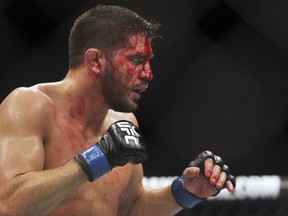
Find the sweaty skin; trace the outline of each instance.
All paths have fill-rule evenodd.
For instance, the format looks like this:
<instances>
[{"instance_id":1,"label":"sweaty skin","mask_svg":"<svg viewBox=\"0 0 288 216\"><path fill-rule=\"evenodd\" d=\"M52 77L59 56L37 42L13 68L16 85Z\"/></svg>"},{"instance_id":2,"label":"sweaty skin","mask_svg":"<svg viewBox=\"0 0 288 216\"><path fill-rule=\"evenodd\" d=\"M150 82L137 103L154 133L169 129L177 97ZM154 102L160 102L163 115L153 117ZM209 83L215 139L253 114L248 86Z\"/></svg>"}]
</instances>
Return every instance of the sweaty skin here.
<instances>
[{"instance_id":1,"label":"sweaty skin","mask_svg":"<svg viewBox=\"0 0 288 216\"><path fill-rule=\"evenodd\" d=\"M118 120L128 120L138 126L137 120L133 114L114 111L123 107L130 112L135 111L142 92L148 88L148 83L153 77L149 61L153 56L152 48L146 36L142 35L135 35L130 37L130 46L123 49L117 50L112 60L106 58L104 52L95 48L88 49L85 54L83 63L79 67L69 70L67 75L61 82L38 84L28 88L19 88L10 93L0 106L0 215L27 216L61 216L65 215L86 216L109 215L109 216L146 215L168 216L176 214L182 209L176 202L173 197L170 186L159 190L144 190L142 183L143 174L142 165L134 165L128 164L122 167L118 167L93 182L89 182L87 176L73 157L98 142L110 125ZM195 179L186 184L188 190L200 196L206 197L211 196L214 192L208 181L204 183L199 174L199 167L189 167L183 173L187 179ZM221 188L225 181L226 177L217 166L213 166L213 162L207 160L205 171L207 179L213 174L216 178L220 176L217 187ZM231 182L227 182L228 191L234 191ZM108 102L108 97L114 99Z\"/></svg>"},{"instance_id":2,"label":"sweaty skin","mask_svg":"<svg viewBox=\"0 0 288 216\"><path fill-rule=\"evenodd\" d=\"M19 88L13 91L2 103L0 109L0 147L0 180L1 184L0 195L0 212L10 213L14 215L48 215L52 216L63 215L84 215L88 216L103 215L128 215L128 211L143 190L142 183L143 172L142 165L134 165L128 164L122 167L115 168L110 172L91 183L87 181L87 176L73 159L74 156L98 142L110 125L118 120L128 120L137 125L137 121L133 114L117 112L110 109L101 91L101 84L98 78L107 66L104 57L98 60L97 64L91 60L98 50L89 50L87 54L83 65L75 71L69 71L65 79L59 82L38 84L29 88ZM118 91L112 92L110 96L118 96L133 109L136 109L140 94L149 87L146 80L152 80L152 72L148 61L152 58L152 48L144 35L137 35L130 38L131 46L117 52L113 62L109 62L114 69L116 74L115 83L109 84ZM5 204L8 208L4 209Z\"/></svg>"}]
</instances>

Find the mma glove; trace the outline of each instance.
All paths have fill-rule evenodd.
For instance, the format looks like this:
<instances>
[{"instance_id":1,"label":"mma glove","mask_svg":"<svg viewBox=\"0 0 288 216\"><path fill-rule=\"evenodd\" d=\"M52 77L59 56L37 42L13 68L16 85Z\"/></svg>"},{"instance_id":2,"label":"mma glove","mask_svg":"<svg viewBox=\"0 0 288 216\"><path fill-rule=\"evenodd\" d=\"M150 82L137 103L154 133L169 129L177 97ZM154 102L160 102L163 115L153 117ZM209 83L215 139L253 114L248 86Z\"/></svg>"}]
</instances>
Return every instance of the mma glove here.
<instances>
[{"instance_id":1,"label":"mma glove","mask_svg":"<svg viewBox=\"0 0 288 216\"><path fill-rule=\"evenodd\" d=\"M130 122L122 120L114 123L110 126L103 136L100 141L88 149L81 153L76 155L74 158L80 165L87 175L90 182L91 182L108 172L112 170L115 166L122 166L129 162L135 164L143 163L148 157L145 141L139 128Z\"/></svg>"},{"instance_id":2,"label":"mma glove","mask_svg":"<svg viewBox=\"0 0 288 216\"><path fill-rule=\"evenodd\" d=\"M221 158L218 156L209 151L204 151L198 155L195 159L188 164L188 167L199 167L200 169L201 175L205 176L204 171L204 163L207 158L209 158L213 159L214 163L215 164L219 165L221 167L221 171L226 172L227 176L227 178L225 183L222 189L220 190L215 187L215 189L218 191L212 196L216 196L220 191L226 187L226 182L229 181L233 184L234 188L236 187L236 178L232 175L230 173L228 166L223 163ZM172 186L172 193L177 203L184 208L191 208L203 200L203 199L196 196L192 193L185 189L182 177L177 177L173 182L171 188Z\"/></svg>"}]
</instances>

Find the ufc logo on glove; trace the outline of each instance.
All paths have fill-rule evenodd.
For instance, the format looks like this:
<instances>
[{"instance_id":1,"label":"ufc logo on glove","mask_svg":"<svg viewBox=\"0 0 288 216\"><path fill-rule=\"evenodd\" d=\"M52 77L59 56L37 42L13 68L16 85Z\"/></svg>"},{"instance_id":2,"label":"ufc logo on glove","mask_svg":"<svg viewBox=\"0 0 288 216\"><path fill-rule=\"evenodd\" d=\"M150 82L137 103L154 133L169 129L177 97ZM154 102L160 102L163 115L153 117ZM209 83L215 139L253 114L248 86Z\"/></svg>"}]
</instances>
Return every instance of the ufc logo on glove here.
<instances>
[{"instance_id":1,"label":"ufc logo on glove","mask_svg":"<svg viewBox=\"0 0 288 216\"><path fill-rule=\"evenodd\" d=\"M125 142L128 144L140 145L139 140L137 137L140 137L140 134L134 129L138 129L133 125L128 122L121 121L123 122L117 122L116 124L118 125L122 132L126 133L128 135L124 135Z\"/></svg>"}]
</instances>

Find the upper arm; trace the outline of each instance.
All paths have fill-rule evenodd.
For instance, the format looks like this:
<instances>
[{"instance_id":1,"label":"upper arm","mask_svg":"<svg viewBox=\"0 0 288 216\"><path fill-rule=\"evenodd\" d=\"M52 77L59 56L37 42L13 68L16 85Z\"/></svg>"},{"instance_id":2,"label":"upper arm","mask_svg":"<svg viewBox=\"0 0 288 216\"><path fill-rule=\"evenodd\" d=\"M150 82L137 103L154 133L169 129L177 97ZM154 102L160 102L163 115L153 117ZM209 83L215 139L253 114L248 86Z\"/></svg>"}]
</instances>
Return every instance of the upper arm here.
<instances>
[{"instance_id":1,"label":"upper arm","mask_svg":"<svg viewBox=\"0 0 288 216\"><path fill-rule=\"evenodd\" d=\"M8 181L17 176L31 171L41 170L43 168L44 160L44 153L43 142L44 132L43 121L44 123L43 114L43 103L40 95L32 90L22 89L22 88L13 91L2 103L0 107L0 180L4 181Z\"/></svg>"}]
</instances>

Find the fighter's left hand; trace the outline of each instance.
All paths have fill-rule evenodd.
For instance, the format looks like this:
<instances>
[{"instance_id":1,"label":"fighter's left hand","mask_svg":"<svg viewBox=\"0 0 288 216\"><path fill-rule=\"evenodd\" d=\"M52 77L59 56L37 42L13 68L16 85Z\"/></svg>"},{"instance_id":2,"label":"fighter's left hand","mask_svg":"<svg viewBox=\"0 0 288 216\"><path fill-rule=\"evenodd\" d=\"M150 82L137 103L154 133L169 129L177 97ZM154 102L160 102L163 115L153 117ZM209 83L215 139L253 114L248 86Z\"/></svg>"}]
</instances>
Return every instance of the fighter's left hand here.
<instances>
[{"instance_id":1,"label":"fighter's left hand","mask_svg":"<svg viewBox=\"0 0 288 216\"><path fill-rule=\"evenodd\" d=\"M202 198L206 198L210 196L214 196L218 194L222 189L227 188L228 192L233 192L236 186L236 180L234 176L230 174L229 169L227 165L223 164L222 159L218 156L209 151L204 151L196 157L196 159L190 162L188 166L184 171L182 176L185 189L197 197Z\"/></svg>"}]
</instances>

